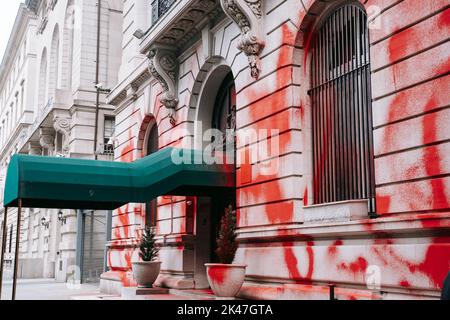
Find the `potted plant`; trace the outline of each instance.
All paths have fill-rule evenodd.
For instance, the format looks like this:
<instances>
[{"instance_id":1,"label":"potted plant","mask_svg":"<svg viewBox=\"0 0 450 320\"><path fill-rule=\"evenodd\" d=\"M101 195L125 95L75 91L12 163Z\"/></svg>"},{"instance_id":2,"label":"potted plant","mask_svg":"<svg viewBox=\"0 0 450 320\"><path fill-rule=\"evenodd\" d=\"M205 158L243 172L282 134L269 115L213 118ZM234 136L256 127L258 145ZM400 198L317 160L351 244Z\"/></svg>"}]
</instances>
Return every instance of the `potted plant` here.
<instances>
[{"instance_id":1,"label":"potted plant","mask_svg":"<svg viewBox=\"0 0 450 320\"><path fill-rule=\"evenodd\" d=\"M141 238L139 248L139 255L142 261L134 262L133 261L132 266L133 274L137 282L139 287L144 288L152 288L160 272L161 262L156 260L158 256L159 249L156 245L155 235L155 229L151 227L146 227L145 231Z\"/></svg>"},{"instance_id":2,"label":"potted plant","mask_svg":"<svg viewBox=\"0 0 450 320\"><path fill-rule=\"evenodd\" d=\"M233 263L237 249L236 234L236 213L230 205L229 207L225 209L225 213L221 220L219 234L217 240L217 248L215 252L220 262L221 263L213 263L205 264L207 271L207 277L212 290L217 297L226 298L233 298L237 295L243 284L245 279L245 275L246 265L234 264Z\"/></svg>"}]
</instances>

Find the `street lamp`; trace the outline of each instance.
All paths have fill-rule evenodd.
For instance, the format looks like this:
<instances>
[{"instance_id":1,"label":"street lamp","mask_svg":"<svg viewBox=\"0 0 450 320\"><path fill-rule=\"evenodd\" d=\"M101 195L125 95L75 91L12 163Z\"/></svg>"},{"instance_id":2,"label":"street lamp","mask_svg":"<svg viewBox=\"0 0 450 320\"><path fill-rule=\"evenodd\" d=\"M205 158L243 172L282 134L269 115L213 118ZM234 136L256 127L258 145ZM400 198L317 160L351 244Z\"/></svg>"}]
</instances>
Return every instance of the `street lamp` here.
<instances>
[{"instance_id":1,"label":"street lamp","mask_svg":"<svg viewBox=\"0 0 450 320\"><path fill-rule=\"evenodd\" d=\"M41 219L41 226L45 227L45 229L49 229L50 221L46 221L46 219L47 218L43 217Z\"/></svg>"},{"instance_id":2,"label":"street lamp","mask_svg":"<svg viewBox=\"0 0 450 320\"><path fill-rule=\"evenodd\" d=\"M61 227L62 226L66 224L66 220L67 218L63 216L63 213L61 209L58 213L58 221L62 222L61 223Z\"/></svg>"}]
</instances>

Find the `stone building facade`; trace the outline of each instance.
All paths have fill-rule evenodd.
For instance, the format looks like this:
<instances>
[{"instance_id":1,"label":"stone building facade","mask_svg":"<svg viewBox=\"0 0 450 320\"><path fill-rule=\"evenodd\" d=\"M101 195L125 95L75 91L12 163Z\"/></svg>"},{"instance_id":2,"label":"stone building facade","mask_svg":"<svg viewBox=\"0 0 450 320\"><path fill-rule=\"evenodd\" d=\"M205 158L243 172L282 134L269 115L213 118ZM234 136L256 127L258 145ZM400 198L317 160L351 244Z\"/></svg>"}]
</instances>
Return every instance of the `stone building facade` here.
<instances>
[{"instance_id":1,"label":"stone building facade","mask_svg":"<svg viewBox=\"0 0 450 320\"><path fill-rule=\"evenodd\" d=\"M106 104L105 91L99 92L98 125L95 125L97 98L97 88L106 89L116 85L120 59L116 53L120 51L121 35L118 28L122 23L122 1L101 1L101 12L99 21L96 1L61 0L29 0L21 5L2 66L2 124L8 123L8 115L17 114L11 125L2 125L1 167L3 180L9 160L14 153L49 156L93 159L97 153L98 159L111 160L109 141L112 136L114 120L113 107ZM107 238L108 212L96 212L96 220L92 211L57 210L39 209L24 209L21 232L19 278L54 278L63 282L76 276L85 281L95 281L104 269L104 245ZM7 251L7 263L13 264L15 238L8 235L7 244L12 249ZM96 78L96 50L98 20L100 26L98 82ZM16 225L15 211L11 209L8 215L8 228L15 231ZM98 145L94 149L94 134L96 128L98 133ZM3 221L3 208L1 214Z\"/></svg>"},{"instance_id":2,"label":"stone building facade","mask_svg":"<svg viewBox=\"0 0 450 320\"><path fill-rule=\"evenodd\" d=\"M114 156L117 161L133 161L165 147L201 148L209 140L202 135L208 129L236 129L237 185L234 193L239 227L237 262L248 264L245 284L240 293L243 298L274 299L306 298L328 299L331 283L338 299L360 299L437 298L450 264L450 205L448 105L449 101L449 5L447 1L339 0L335 1L297 0L213 0L153 1L124 1L122 58L117 85L108 97L108 104L115 106L117 143ZM204 263L212 261L214 227L222 211L220 196L213 199L165 196L158 199L156 216L151 205L130 204L113 213L112 239L108 244L108 272L102 275L102 290L119 291L121 286L132 286L131 262L137 258L136 241L144 225L154 218L161 247L162 273L157 283L170 288L207 288ZM271 152L257 152L276 140ZM248 135L261 129L270 131L265 135Z\"/></svg>"}]
</instances>

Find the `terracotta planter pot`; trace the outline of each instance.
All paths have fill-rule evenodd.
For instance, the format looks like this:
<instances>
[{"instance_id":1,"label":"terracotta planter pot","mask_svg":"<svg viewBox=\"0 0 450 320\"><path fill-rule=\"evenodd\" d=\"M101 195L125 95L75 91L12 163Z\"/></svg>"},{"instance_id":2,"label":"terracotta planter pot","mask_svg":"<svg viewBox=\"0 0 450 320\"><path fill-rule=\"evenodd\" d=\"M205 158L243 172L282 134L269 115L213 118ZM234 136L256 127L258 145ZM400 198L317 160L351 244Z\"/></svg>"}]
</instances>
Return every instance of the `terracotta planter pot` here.
<instances>
[{"instance_id":1,"label":"terracotta planter pot","mask_svg":"<svg viewBox=\"0 0 450 320\"><path fill-rule=\"evenodd\" d=\"M238 293L242 286L244 282L245 278L246 265L224 264L205 264L207 271L207 277L212 290L217 297L228 298L234 298Z\"/></svg>"},{"instance_id":2,"label":"terracotta planter pot","mask_svg":"<svg viewBox=\"0 0 450 320\"><path fill-rule=\"evenodd\" d=\"M133 274L139 287L146 288L152 288L154 283L156 280L160 272L161 262L132 262L132 268Z\"/></svg>"}]
</instances>

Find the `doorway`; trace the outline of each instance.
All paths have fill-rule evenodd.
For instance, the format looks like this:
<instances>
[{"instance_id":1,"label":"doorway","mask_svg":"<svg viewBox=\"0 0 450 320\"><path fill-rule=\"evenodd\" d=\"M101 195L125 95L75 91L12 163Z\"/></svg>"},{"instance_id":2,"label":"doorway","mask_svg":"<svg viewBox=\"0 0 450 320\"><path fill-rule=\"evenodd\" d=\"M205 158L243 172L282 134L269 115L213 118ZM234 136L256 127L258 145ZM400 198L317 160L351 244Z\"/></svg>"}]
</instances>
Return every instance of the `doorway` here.
<instances>
[{"instance_id":1,"label":"doorway","mask_svg":"<svg viewBox=\"0 0 450 320\"><path fill-rule=\"evenodd\" d=\"M80 249L80 263L79 261L81 283L98 283L100 280L100 276L106 269L106 257L105 250L107 241L109 241L111 237L111 222L112 216L111 212L105 211L99 211L85 210L80 212L81 224L79 227L79 235L78 246Z\"/></svg>"},{"instance_id":2,"label":"doorway","mask_svg":"<svg viewBox=\"0 0 450 320\"><path fill-rule=\"evenodd\" d=\"M149 126L151 128L148 131L146 139L145 151L146 157L158 151L159 149L159 141L158 128L155 122L154 124ZM145 205L145 227L156 227L157 217L157 199L153 199Z\"/></svg>"},{"instance_id":3,"label":"doorway","mask_svg":"<svg viewBox=\"0 0 450 320\"><path fill-rule=\"evenodd\" d=\"M236 189L229 190L218 192L213 197L199 197L197 200L197 211L195 227L195 275L194 277L196 289L208 289L209 285L206 274L205 263L210 263L219 262L215 253L216 247L216 239L218 235L220 225L220 221L225 211L230 205L236 209ZM236 92L233 74L229 70L217 88L215 98L210 100L213 104L208 120L209 124L204 128L218 129L221 133L221 137L213 137L210 143L214 145L213 151L224 152L228 150L233 150L233 161L236 162ZM205 90L207 93L212 91Z\"/></svg>"}]
</instances>

